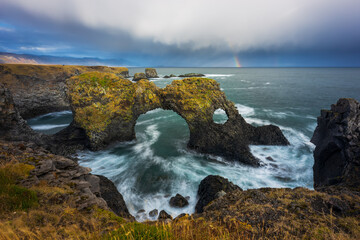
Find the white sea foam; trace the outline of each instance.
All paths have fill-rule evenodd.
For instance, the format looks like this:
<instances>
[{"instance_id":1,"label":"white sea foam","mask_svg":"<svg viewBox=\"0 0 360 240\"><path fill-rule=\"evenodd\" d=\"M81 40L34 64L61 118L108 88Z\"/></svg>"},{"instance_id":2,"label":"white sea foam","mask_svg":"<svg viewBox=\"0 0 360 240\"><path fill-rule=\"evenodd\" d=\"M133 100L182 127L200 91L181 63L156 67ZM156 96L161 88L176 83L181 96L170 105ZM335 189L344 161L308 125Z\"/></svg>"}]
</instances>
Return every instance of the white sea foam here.
<instances>
[{"instance_id":1,"label":"white sea foam","mask_svg":"<svg viewBox=\"0 0 360 240\"><path fill-rule=\"evenodd\" d=\"M206 77L229 77L234 76L234 74L205 74Z\"/></svg>"},{"instance_id":2,"label":"white sea foam","mask_svg":"<svg viewBox=\"0 0 360 240\"><path fill-rule=\"evenodd\" d=\"M241 104L235 104L236 107L239 113L244 117L251 116L255 114L255 109Z\"/></svg>"},{"instance_id":3,"label":"white sea foam","mask_svg":"<svg viewBox=\"0 0 360 240\"><path fill-rule=\"evenodd\" d=\"M45 125L33 125L30 127L34 130L48 130L56 128L60 128L61 127L63 128L69 125L70 124L47 124Z\"/></svg>"}]
</instances>

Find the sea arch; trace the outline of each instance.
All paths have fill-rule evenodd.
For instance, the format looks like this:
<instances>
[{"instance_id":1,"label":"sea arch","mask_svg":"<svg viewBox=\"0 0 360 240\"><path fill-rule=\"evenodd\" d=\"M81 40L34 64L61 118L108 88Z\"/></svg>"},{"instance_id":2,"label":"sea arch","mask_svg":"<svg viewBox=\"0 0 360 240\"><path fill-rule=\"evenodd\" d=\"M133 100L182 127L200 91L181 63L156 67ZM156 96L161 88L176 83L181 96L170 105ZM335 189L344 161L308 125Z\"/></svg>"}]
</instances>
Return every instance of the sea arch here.
<instances>
[{"instance_id":1,"label":"sea arch","mask_svg":"<svg viewBox=\"0 0 360 240\"><path fill-rule=\"evenodd\" d=\"M219 155L251 165L259 165L258 161L250 152L248 145L252 144L271 145L285 145L289 144L279 128L272 125L257 127L247 124L243 117L239 114L233 102L229 101L220 89L219 83L212 79L204 78L186 78L182 80L175 80L164 88L158 88L153 82L143 79L135 83L129 80L110 73L91 72L67 79L68 96L74 116L73 126L84 130L89 146L93 150L101 149L114 141L129 141L135 139L135 127L136 121L140 115L152 110L159 108L166 110L172 110L185 119L190 131L190 137L188 147L202 153ZM218 124L213 121L213 115L216 109L221 109L225 111L228 119L224 124Z\"/></svg>"}]
</instances>

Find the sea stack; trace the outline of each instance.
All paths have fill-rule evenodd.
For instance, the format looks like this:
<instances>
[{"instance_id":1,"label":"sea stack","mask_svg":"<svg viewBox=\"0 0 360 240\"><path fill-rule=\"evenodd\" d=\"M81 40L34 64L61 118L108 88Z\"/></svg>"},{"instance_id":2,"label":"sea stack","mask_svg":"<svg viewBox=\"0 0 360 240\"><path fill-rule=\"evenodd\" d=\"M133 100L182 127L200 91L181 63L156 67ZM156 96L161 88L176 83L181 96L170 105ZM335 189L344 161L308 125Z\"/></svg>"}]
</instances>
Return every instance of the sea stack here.
<instances>
[{"instance_id":1,"label":"sea stack","mask_svg":"<svg viewBox=\"0 0 360 240\"><path fill-rule=\"evenodd\" d=\"M318 188L331 185L338 185L354 187L359 187L360 183L360 103L354 99L344 98L340 98L336 104L331 106L331 110L321 110L321 116L317 118L318 125L311 140L316 146L314 153L314 187Z\"/></svg>"},{"instance_id":2,"label":"sea stack","mask_svg":"<svg viewBox=\"0 0 360 240\"><path fill-rule=\"evenodd\" d=\"M159 77L157 73L156 69L152 68L146 68L145 70L145 74L147 78L159 78Z\"/></svg>"}]
</instances>

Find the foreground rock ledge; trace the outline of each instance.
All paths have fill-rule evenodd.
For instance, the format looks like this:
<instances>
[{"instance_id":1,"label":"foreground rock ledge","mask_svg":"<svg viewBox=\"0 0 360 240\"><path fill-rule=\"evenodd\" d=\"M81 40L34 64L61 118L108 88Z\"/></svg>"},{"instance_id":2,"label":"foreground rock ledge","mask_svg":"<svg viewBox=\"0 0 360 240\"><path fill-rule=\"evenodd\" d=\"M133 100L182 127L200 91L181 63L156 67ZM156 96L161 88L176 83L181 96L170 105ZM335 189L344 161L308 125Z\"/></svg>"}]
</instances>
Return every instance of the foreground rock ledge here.
<instances>
[{"instance_id":1,"label":"foreground rock ledge","mask_svg":"<svg viewBox=\"0 0 360 240\"><path fill-rule=\"evenodd\" d=\"M244 118L239 114L233 102L227 100L225 94L220 89L219 85L215 80L204 78L189 78L174 81L163 89L159 88L153 83L143 79L135 83L112 74L92 72L73 77L67 80L68 93L71 107L74 115L74 121L69 128L82 128L85 132L90 148L94 150L100 149L115 141L129 141L135 139L134 127L139 116L151 110L159 108L167 110L172 110L184 118L188 125L190 132L190 139L188 143L188 147L202 153L219 155L253 166L259 165L259 161L250 152L248 145L285 145L289 144L279 128L272 125L255 127L245 122ZM218 124L213 121L213 115L216 109L223 109L229 118L225 124Z\"/></svg>"}]
</instances>

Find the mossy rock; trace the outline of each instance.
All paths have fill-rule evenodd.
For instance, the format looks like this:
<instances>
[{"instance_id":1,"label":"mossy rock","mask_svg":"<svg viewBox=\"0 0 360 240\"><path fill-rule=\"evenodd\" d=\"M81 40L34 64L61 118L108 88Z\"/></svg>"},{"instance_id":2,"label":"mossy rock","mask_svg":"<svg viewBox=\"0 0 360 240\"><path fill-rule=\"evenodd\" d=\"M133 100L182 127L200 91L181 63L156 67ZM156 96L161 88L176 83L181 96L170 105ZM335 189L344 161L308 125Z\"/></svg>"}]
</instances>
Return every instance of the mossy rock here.
<instances>
[{"instance_id":1,"label":"mossy rock","mask_svg":"<svg viewBox=\"0 0 360 240\"><path fill-rule=\"evenodd\" d=\"M154 83L142 78L135 83L112 74L95 72L91 72L74 77L67 81L69 98L74 115L74 125L85 130L91 148L95 150L103 147L114 141L127 141L135 139L135 133L134 128L138 117L148 111L158 108L174 111L186 120L190 131L190 139L188 146L200 152L220 155L256 166L258 162L250 153L249 144L277 144L284 145L288 143L278 127L272 126L265 126L256 128L246 123L237 110L234 103L226 99L225 93L220 90L220 85L215 80L206 78L188 78L181 80L175 80L163 89L159 89ZM213 114L218 108L223 109L229 118L225 124L218 124L213 121ZM144 75L141 73L134 76Z\"/></svg>"}]
</instances>

